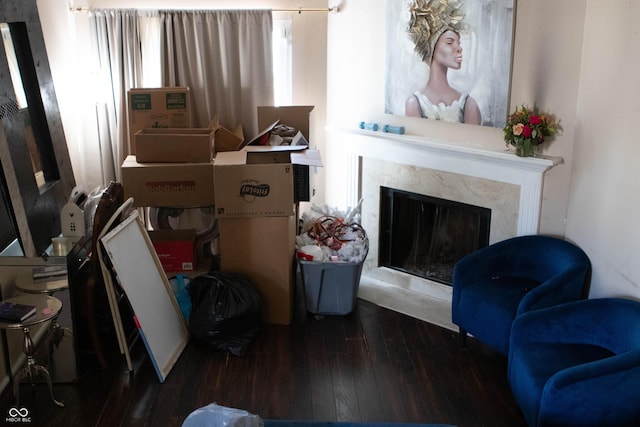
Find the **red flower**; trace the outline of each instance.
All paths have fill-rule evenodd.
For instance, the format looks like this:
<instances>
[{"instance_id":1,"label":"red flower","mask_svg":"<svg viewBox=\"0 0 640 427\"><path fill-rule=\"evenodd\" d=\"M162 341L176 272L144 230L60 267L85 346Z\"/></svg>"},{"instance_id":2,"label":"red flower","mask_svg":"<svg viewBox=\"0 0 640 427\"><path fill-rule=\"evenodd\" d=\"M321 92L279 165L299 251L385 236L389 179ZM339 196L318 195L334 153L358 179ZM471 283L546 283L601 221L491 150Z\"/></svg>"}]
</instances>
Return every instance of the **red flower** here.
<instances>
[{"instance_id":1,"label":"red flower","mask_svg":"<svg viewBox=\"0 0 640 427\"><path fill-rule=\"evenodd\" d=\"M530 126L526 125L525 125L522 130L522 136L526 138L530 138L532 134L532 130Z\"/></svg>"},{"instance_id":2,"label":"red flower","mask_svg":"<svg viewBox=\"0 0 640 427\"><path fill-rule=\"evenodd\" d=\"M542 119L538 116L534 115L530 117L529 123L532 125L538 125L542 123Z\"/></svg>"}]
</instances>

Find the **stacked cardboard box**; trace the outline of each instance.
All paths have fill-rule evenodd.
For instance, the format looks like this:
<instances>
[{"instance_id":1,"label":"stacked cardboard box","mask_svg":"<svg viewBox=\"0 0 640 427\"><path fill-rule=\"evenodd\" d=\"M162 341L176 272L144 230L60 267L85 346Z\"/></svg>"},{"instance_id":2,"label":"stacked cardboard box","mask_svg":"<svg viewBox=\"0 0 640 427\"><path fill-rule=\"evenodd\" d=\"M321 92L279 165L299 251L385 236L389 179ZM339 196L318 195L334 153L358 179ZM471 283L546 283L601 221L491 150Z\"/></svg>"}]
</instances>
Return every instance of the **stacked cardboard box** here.
<instances>
[{"instance_id":1,"label":"stacked cardboard box","mask_svg":"<svg viewBox=\"0 0 640 427\"><path fill-rule=\"evenodd\" d=\"M122 181L126 198L133 197L135 207L160 207L167 206L176 207L206 205L213 205L213 130L191 128L190 93L189 87L164 87L162 88L135 88L128 91L129 148L132 154L126 158L121 167Z\"/></svg>"},{"instance_id":2,"label":"stacked cardboard box","mask_svg":"<svg viewBox=\"0 0 640 427\"><path fill-rule=\"evenodd\" d=\"M129 155L121 165L122 182L125 193L125 198L133 197L135 207L179 207L210 206L214 205L214 170L212 162L204 163L139 163L134 155Z\"/></svg>"},{"instance_id":3,"label":"stacked cardboard box","mask_svg":"<svg viewBox=\"0 0 640 427\"><path fill-rule=\"evenodd\" d=\"M128 106L129 149L132 154L136 154L135 133L146 128L191 128L191 116L189 107L190 99L189 87L164 87L162 88L138 88L130 89L127 94Z\"/></svg>"},{"instance_id":4,"label":"stacked cardboard box","mask_svg":"<svg viewBox=\"0 0 640 427\"><path fill-rule=\"evenodd\" d=\"M309 201L313 193L312 167L321 165L318 151L305 146L291 147L270 147L245 145L257 140L245 141L241 125L230 131L219 124L216 115L207 128L191 128L188 108L181 113L186 117L183 125L165 125L151 120L178 111L171 105L153 100L175 92L177 87L148 90L135 90L135 95L130 93L130 116L131 153L121 167L125 197L133 197L135 207L176 207L215 206L220 234L220 258L222 270L244 273L253 280L264 301L264 321L275 324L289 324L292 318L295 278L295 260L294 256L298 201ZM258 127L266 130L276 122L298 129L308 142L311 106L258 107ZM183 252L185 239L178 235L168 237L156 234L157 250L164 253L168 268L176 268L171 262L178 260L182 266L189 265ZM188 88L185 92L184 106L188 107Z\"/></svg>"},{"instance_id":5,"label":"stacked cardboard box","mask_svg":"<svg viewBox=\"0 0 640 427\"><path fill-rule=\"evenodd\" d=\"M168 128L164 129L146 128L136 132L134 136L136 151L136 161L142 163L211 163L214 156L215 130L207 128Z\"/></svg>"},{"instance_id":6,"label":"stacked cardboard box","mask_svg":"<svg viewBox=\"0 0 640 427\"><path fill-rule=\"evenodd\" d=\"M294 164L319 165L319 153L315 150L307 150L302 147L286 147L248 146L239 151L217 153L214 166L215 203L220 232L221 270L243 273L252 279L263 298L264 322L274 324L290 324L293 315L295 282L295 239L297 227L296 201L294 187L295 176ZM258 111L258 118L261 129L278 120L286 124L292 123L303 129L308 139L309 113L313 107L288 107L281 109L274 107L260 107Z\"/></svg>"},{"instance_id":7,"label":"stacked cardboard box","mask_svg":"<svg viewBox=\"0 0 640 427\"><path fill-rule=\"evenodd\" d=\"M128 103L129 149L132 154L127 157L121 166L122 182L126 198L133 197L135 207L157 207L210 206L214 204L213 189L213 130L191 128L190 93L189 87L164 87L160 88L138 88L129 90L127 96ZM194 230L158 230L149 233L164 269L167 273L193 271L195 262Z\"/></svg>"}]
</instances>

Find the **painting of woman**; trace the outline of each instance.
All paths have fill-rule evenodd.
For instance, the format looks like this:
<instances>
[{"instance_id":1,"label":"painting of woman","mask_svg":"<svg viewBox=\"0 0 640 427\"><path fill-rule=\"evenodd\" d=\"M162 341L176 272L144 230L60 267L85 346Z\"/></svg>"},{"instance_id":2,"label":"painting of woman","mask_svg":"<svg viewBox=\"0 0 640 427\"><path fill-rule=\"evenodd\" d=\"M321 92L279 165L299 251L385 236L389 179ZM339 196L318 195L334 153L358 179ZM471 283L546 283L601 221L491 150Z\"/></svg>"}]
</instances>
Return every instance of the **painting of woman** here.
<instances>
[{"instance_id":1,"label":"painting of woman","mask_svg":"<svg viewBox=\"0 0 640 427\"><path fill-rule=\"evenodd\" d=\"M477 125L502 127L506 119L510 76L513 8L513 0L454 0L389 0L388 6L389 16L385 112L392 114ZM491 29L479 26L480 21L501 24Z\"/></svg>"}]
</instances>

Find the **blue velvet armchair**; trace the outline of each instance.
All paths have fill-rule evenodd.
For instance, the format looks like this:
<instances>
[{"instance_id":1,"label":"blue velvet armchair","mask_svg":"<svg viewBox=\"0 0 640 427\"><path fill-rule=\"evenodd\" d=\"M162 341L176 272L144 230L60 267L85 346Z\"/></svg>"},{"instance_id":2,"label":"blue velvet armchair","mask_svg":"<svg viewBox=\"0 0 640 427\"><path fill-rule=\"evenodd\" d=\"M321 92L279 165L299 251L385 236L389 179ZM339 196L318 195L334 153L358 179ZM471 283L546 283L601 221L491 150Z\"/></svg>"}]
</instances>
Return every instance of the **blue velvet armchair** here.
<instances>
[{"instance_id":1,"label":"blue velvet armchair","mask_svg":"<svg viewBox=\"0 0 640 427\"><path fill-rule=\"evenodd\" d=\"M640 426L640 302L619 298L604 298L578 301L523 314L515 320L512 330L508 363L508 378L510 386L527 422L532 427L553 426L608 427Z\"/></svg>"},{"instance_id":2,"label":"blue velvet armchair","mask_svg":"<svg viewBox=\"0 0 640 427\"><path fill-rule=\"evenodd\" d=\"M572 243L555 237L539 235L531 235L512 238L487 246L464 257L455 264L453 274L452 322L460 328L461 339L464 343L468 331L476 338L502 354L507 355L512 322L517 316L526 312L584 298L587 294L588 276L591 264L584 251Z\"/></svg>"}]
</instances>

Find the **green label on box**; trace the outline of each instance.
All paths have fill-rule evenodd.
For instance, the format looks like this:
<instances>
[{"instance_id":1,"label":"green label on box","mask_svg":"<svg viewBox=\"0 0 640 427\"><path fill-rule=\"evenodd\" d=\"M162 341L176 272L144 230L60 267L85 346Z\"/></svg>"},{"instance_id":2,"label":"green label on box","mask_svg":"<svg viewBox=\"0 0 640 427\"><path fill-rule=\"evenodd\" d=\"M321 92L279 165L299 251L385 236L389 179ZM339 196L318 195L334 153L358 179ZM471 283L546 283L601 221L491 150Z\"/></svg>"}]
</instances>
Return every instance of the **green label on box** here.
<instances>
[{"instance_id":1,"label":"green label on box","mask_svg":"<svg viewBox=\"0 0 640 427\"><path fill-rule=\"evenodd\" d=\"M166 109L187 109L187 98L186 93L182 92L180 93L166 93Z\"/></svg>"},{"instance_id":2,"label":"green label on box","mask_svg":"<svg viewBox=\"0 0 640 427\"><path fill-rule=\"evenodd\" d=\"M131 94L131 104L130 106L132 110L151 110L151 95L148 93L145 94Z\"/></svg>"}]
</instances>

